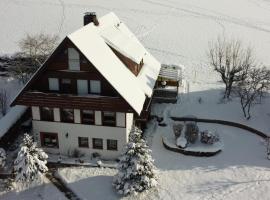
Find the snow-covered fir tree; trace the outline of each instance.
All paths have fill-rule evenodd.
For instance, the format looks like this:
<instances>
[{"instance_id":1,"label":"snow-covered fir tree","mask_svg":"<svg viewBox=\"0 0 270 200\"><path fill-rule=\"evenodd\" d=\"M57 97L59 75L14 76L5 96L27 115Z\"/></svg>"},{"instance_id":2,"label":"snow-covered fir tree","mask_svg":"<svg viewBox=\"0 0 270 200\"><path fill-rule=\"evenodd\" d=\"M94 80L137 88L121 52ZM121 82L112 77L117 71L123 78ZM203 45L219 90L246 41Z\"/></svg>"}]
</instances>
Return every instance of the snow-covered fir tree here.
<instances>
[{"instance_id":1,"label":"snow-covered fir tree","mask_svg":"<svg viewBox=\"0 0 270 200\"><path fill-rule=\"evenodd\" d=\"M155 174L155 169L154 162L151 155L151 151L144 140L141 137L142 131L136 127L133 127L129 137L129 143L125 147L124 151L120 159L118 167L118 172L115 176L113 180L113 185L119 194L126 195L133 194L137 194L138 192L142 192L151 188L157 185L157 178Z\"/></svg>"},{"instance_id":2,"label":"snow-covered fir tree","mask_svg":"<svg viewBox=\"0 0 270 200\"><path fill-rule=\"evenodd\" d=\"M42 176L48 169L46 165L48 156L47 155L42 149L38 148L32 137L28 134L24 134L24 137L21 146L20 150L14 163L14 171L16 175L15 180L16 183L19 183L26 187L36 180L40 180Z\"/></svg>"},{"instance_id":3,"label":"snow-covered fir tree","mask_svg":"<svg viewBox=\"0 0 270 200\"><path fill-rule=\"evenodd\" d=\"M4 149L2 148L0 148L0 168L3 168L5 166L6 160L6 153Z\"/></svg>"}]
</instances>

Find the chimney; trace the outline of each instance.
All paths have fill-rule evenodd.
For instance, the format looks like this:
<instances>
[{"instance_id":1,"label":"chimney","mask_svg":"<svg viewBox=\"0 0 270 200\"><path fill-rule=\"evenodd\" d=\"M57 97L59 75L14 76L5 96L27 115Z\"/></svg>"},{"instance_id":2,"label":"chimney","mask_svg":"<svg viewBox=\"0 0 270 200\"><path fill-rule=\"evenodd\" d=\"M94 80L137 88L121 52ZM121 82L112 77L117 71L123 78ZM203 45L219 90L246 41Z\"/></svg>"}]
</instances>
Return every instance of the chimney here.
<instances>
[{"instance_id":1,"label":"chimney","mask_svg":"<svg viewBox=\"0 0 270 200\"><path fill-rule=\"evenodd\" d=\"M88 24L93 22L95 26L98 26L99 24L98 19L97 21L96 13L94 12L88 12L84 13L84 26Z\"/></svg>"}]
</instances>

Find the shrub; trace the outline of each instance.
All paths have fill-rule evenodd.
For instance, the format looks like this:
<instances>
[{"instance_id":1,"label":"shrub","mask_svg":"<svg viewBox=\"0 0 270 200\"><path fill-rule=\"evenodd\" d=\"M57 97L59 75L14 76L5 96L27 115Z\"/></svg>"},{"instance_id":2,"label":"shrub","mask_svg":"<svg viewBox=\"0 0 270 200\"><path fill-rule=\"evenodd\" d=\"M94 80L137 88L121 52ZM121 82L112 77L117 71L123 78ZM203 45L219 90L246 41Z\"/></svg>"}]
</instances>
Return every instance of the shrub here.
<instances>
[{"instance_id":1,"label":"shrub","mask_svg":"<svg viewBox=\"0 0 270 200\"><path fill-rule=\"evenodd\" d=\"M79 158L85 155L79 150L75 148L75 149L69 151L68 153L69 157L75 158Z\"/></svg>"},{"instance_id":2,"label":"shrub","mask_svg":"<svg viewBox=\"0 0 270 200\"><path fill-rule=\"evenodd\" d=\"M93 154L92 152L92 158L100 158L101 156L98 152L94 152Z\"/></svg>"},{"instance_id":3,"label":"shrub","mask_svg":"<svg viewBox=\"0 0 270 200\"><path fill-rule=\"evenodd\" d=\"M198 138L199 130L198 126L195 124L197 123L189 122L187 124L186 122L186 126L185 124L186 128L185 135L188 142L189 143L190 143L194 144Z\"/></svg>"},{"instance_id":4,"label":"shrub","mask_svg":"<svg viewBox=\"0 0 270 200\"><path fill-rule=\"evenodd\" d=\"M175 124L174 123L173 128L174 134L176 139L177 138L181 135L181 131L183 130L184 125L182 124Z\"/></svg>"},{"instance_id":5,"label":"shrub","mask_svg":"<svg viewBox=\"0 0 270 200\"><path fill-rule=\"evenodd\" d=\"M201 133L201 142L207 144L214 144L214 143L219 141L220 139L218 135L207 130L206 130L202 132Z\"/></svg>"}]
</instances>

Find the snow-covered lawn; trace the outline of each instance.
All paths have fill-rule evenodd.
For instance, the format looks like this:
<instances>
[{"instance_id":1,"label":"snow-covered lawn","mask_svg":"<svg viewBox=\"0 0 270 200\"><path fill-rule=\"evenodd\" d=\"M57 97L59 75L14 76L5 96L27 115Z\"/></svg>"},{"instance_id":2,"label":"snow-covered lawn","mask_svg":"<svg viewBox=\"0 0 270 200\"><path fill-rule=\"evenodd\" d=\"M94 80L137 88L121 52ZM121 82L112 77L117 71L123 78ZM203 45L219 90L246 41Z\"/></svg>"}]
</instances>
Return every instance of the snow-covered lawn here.
<instances>
[{"instance_id":1,"label":"snow-covered lawn","mask_svg":"<svg viewBox=\"0 0 270 200\"><path fill-rule=\"evenodd\" d=\"M263 0L168 0L140 0L134 1L118 0L110 1L104 0L92 1L78 0L75 2L72 0L61 0L57 1L51 0L19 0L15 1L5 0L0 0L0 26L5 28L1 29L0 40L1 42L0 53L13 53L18 50L18 41L28 33L49 33L58 34L62 38L83 25L82 17L84 12L89 11L96 11L99 17L113 10L130 28L158 59L159 61L169 63L181 63L185 64L189 63L191 68L196 63L203 61L205 58L205 50L208 44L208 41L214 38L219 34L224 34L240 38L247 43L255 47L260 59L270 65L269 51L270 53L270 39L269 35L270 31L270 6L269 1Z\"/></svg>"},{"instance_id":2,"label":"snow-covered lawn","mask_svg":"<svg viewBox=\"0 0 270 200\"><path fill-rule=\"evenodd\" d=\"M268 200L270 195L270 171L269 167L270 163L266 156L266 150L261 138L248 132L243 131L239 129L225 126L199 123L201 130L208 129L217 130L222 138L224 144L224 148L222 152L214 157L202 158L187 156L169 151L164 148L161 141L161 136L171 133L171 127L157 127L156 122L151 122L147 133L148 141L151 145L152 153L158 170L159 182L158 188L147 193L136 197L128 197L128 199L163 199L204 200L213 199L217 200L252 199ZM116 199L120 198L115 193L111 185L113 176L117 170L106 168L64 168L59 170L59 174L72 190L84 199L89 199L94 196L94 199Z\"/></svg>"},{"instance_id":3,"label":"snow-covered lawn","mask_svg":"<svg viewBox=\"0 0 270 200\"><path fill-rule=\"evenodd\" d=\"M76 167L74 168L66 168L60 169L58 170L58 174L62 179L69 187L71 189L81 198L84 199L98 199L116 199L120 198L114 193L112 186L112 178L115 173L116 175L116 169L104 168L92 168Z\"/></svg>"},{"instance_id":4,"label":"snow-covered lawn","mask_svg":"<svg viewBox=\"0 0 270 200\"><path fill-rule=\"evenodd\" d=\"M4 89L6 90L8 99L7 100L8 106L8 110L10 109L9 106L9 105L14 98L20 90L21 89L23 85L19 83L20 82L12 77L0 77L0 90ZM0 113L0 118L2 117Z\"/></svg>"},{"instance_id":5,"label":"snow-covered lawn","mask_svg":"<svg viewBox=\"0 0 270 200\"><path fill-rule=\"evenodd\" d=\"M46 179L44 184L43 185L39 185L35 187L19 192L15 192L15 191L8 192L4 191L3 184L3 182L0 178L0 199L3 200L49 200L66 200L66 198L63 193L62 193L51 183Z\"/></svg>"},{"instance_id":6,"label":"snow-covered lawn","mask_svg":"<svg viewBox=\"0 0 270 200\"><path fill-rule=\"evenodd\" d=\"M218 131L224 143L224 148L222 152L214 157L202 158L186 156L166 150L164 148L161 141L161 136L171 133L170 127L155 127L151 130L154 130L152 141L153 156L160 175L160 186L159 190L160 198L175 199L222 199L226 200L235 199L269 199L270 193L270 176L269 161L266 157L266 149L262 142L261 138L248 132L235 128L224 126L209 124L205 124L199 123L200 129L214 129Z\"/></svg>"}]
</instances>

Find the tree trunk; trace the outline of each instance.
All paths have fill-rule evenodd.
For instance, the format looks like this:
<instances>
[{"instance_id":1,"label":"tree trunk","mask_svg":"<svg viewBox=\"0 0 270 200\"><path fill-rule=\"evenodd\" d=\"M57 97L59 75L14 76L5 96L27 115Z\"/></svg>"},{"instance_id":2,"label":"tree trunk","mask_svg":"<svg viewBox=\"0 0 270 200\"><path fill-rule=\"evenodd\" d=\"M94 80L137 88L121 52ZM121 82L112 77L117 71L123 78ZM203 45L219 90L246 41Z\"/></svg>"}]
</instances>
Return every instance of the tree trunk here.
<instances>
[{"instance_id":1,"label":"tree trunk","mask_svg":"<svg viewBox=\"0 0 270 200\"><path fill-rule=\"evenodd\" d=\"M249 120L251 118L250 111L251 106L251 102L249 102L248 105L248 115L247 119Z\"/></svg>"}]
</instances>

